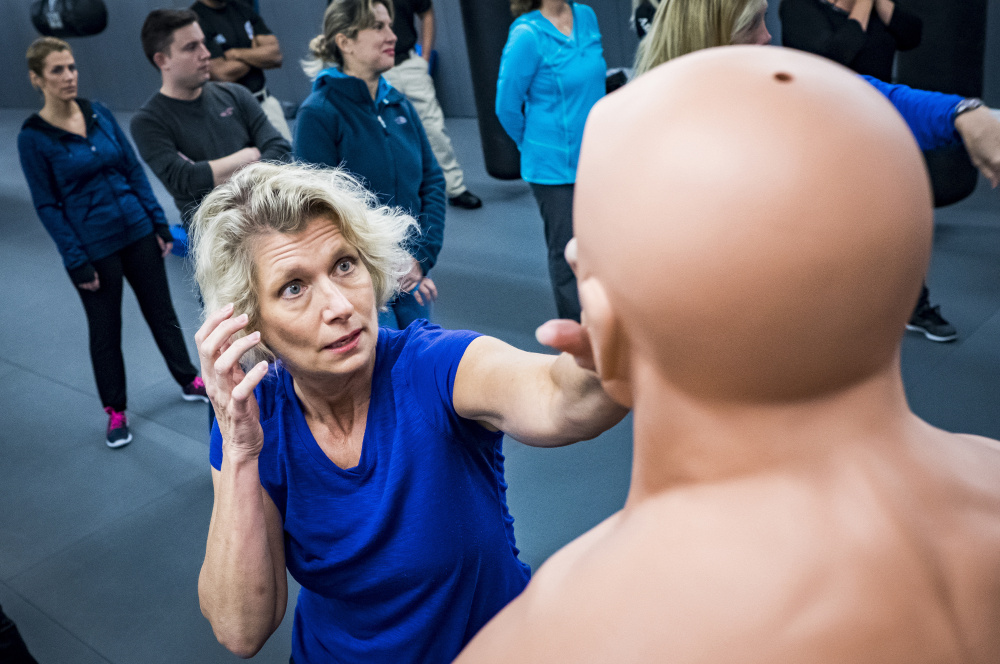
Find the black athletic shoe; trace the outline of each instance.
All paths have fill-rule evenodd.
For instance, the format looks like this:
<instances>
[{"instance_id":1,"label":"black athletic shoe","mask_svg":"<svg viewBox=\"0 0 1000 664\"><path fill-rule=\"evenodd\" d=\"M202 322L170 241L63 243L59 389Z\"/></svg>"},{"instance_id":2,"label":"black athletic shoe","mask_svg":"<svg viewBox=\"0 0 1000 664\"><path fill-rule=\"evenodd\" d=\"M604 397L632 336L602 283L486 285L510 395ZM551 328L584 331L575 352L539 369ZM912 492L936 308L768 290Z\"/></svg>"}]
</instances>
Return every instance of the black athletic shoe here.
<instances>
[{"instance_id":1,"label":"black athletic shoe","mask_svg":"<svg viewBox=\"0 0 1000 664\"><path fill-rule=\"evenodd\" d=\"M456 196L449 198L449 203L454 206L466 209L476 209L482 207L482 200L478 197L467 190Z\"/></svg>"},{"instance_id":2,"label":"black athletic shoe","mask_svg":"<svg viewBox=\"0 0 1000 664\"><path fill-rule=\"evenodd\" d=\"M124 412L117 411L110 407L104 409L109 416L109 420L107 430L106 443L109 448L117 448L126 445L132 441L132 436L128 428L127 418Z\"/></svg>"},{"instance_id":3,"label":"black athletic shoe","mask_svg":"<svg viewBox=\"0 0 1000 664\"><path fill-rule=\"evenodd\" d=\"M946 320L940 315L940 306L932 306L924 304L914 311L906 327L909 331L921 332L927 339L937 342L947 342L954 341L957 337L957 330Z\"/></svg>"}]
</instances>

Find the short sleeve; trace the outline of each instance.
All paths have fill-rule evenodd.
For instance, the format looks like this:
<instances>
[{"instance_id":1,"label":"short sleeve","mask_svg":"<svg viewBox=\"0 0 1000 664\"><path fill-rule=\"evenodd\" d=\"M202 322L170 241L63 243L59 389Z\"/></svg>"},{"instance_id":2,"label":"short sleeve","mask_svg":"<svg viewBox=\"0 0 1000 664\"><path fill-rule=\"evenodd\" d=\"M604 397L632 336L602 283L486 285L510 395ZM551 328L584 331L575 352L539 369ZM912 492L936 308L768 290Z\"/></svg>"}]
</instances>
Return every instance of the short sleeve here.
<instances>
[{"instance_id":1,"label":"short sleeve","mask_svg":"<svg viewBox=\"0 0 1000 664\"><path fill-rule=\"evenodd\" d=\"M272 35L273 33L258 13L252 12L249 19L255 36L268 35Z\"/></svg>"},{"instance_id":2,"label":"short sleeve","mask_svg":"<svg viewBox=\"0 0 1000 664\"><path fill-rule=\"evenodd\" d=\"M446 330L422 320L411 324L405 349L400 358L407 386L414 400L421 408L428 423L439 432L458 440L479 441L492 441L500 435L487 430L474 421L463 418L456 413L453 403L453 395L456 373L470 343L481 335L471 331Z\"/></svg>"}]
</instances>

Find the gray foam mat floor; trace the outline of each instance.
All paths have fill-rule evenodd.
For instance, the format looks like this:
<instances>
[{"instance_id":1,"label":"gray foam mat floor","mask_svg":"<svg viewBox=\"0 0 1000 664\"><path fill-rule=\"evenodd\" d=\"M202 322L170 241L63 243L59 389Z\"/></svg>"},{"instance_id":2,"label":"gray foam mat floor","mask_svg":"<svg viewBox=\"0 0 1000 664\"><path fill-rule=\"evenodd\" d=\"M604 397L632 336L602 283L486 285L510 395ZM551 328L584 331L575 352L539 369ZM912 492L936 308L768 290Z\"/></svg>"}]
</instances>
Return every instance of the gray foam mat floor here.
<instances>
[{"instance_id":1,"label":"gray foam mat floor","mask_svg":"<svg viewBox=\"0 0 1000 664\"><path fill-rule=\"evenodd\" d=\"M198 607L196 587L212 504L205 407L182 401L127 288L123 311L125 353L134 443L118 451L103 444L105 420L92 377L83 311L53 244L36 217L17 159L16 135L29 110L0 110L0 155L9 166L0 173L0 307L0 403L0 600L6 612L13 617L40 663L228 662L238 660L219 646ZM941 427L1000 438L997 373L1000 362L1000 229L997 214L1000 193L981 184L971 199L938 213L934 258L928 279L933 300L959 329L960 340L944 346L908 333L903 346L904 378L914 411ZM471 189L485 200L481 210L448 209L445 245L433 274L441 292L433 316L445 327L474 329L529 350L541 351L533 330L555 314L547 273L541 221L526 183L495 181L485 173L475 120L449 119L448 127ZM506 441L508 498L522 559L536 569L551 553L623 506L631 465L629 418L594 441L545 451ZM170 256L168 266L173 298L193 356L199 308L186 262ZM285 621L254 661L287 663L296 586L292 581ZM176 224L178 215L161 184L150 177L162 205ZM127 128L128 114L118 115Z\"/></svg>"}]
</instances>

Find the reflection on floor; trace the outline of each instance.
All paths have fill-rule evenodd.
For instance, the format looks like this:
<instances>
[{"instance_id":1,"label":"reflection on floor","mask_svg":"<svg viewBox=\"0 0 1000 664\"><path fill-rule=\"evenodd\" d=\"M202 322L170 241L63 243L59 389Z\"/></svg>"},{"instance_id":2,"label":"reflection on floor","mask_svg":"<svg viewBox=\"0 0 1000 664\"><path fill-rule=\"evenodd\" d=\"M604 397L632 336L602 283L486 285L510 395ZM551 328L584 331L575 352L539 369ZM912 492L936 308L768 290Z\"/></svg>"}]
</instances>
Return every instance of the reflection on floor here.
<instances>
[{"instance_id":1,"label":"reflection on floor","mask_svg":"<svg viewBox=\"0 0 1000 664\"><path fill-rule=\"evenodd\" d=\"M14 618L38 661L44 663L115 664L237 661L216 642L198 608L196 588L212 501L204 407L182 401L128 290L123 311L133 444L113 451L103 445L104 421L89 362L84 314L52 243L37 218L17 162L15 136L27 111L0 111L0 155L8 166L0 175L0 294L0 402L0 591L0 604ZM946 428L999 437L997 370L1000 364L1000 230L997 215L1000 194L982 186L970 200L939 213L935 253L929 280L933 300L959 329L959 342L937 345L911 333L904 342L903 361L907 389L914 409L931 422ZM448 209L446 244L434 273L441 295L434 316L443 326L478 330L527 349L541 350L532 333L537 325L555 315L546 270L541 223L527 184L492 180L485 174L475 121L449 119L449 127L470 188L485 200L481 210ZM623 505L631 467L629 420L594 441L556 450L538 450L507 440L508 495L523 559L536 568L555 550ZM192 351L199 313L186 263L170 256L168 266L175 304ZM255 661L287 663L296 585L291 584L292 599L284 623ZM168 215L178 220L171 200L156 180L151 178Z\"/></svg>"}]
</instances>

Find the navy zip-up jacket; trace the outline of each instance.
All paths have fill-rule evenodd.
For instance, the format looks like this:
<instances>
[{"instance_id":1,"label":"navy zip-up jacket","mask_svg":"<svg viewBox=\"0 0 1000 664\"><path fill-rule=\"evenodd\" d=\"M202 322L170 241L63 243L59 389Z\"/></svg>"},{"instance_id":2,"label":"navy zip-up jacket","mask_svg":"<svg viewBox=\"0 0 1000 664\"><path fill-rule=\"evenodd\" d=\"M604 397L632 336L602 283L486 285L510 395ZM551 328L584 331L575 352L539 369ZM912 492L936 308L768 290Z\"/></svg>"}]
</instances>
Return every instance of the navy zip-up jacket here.
<instances>
[{"instance_id":1,"label":"navy zip-up jacket","mask_svg":"<svg viewBox=\"0 0 1000 664\"><path fill-rule=\"evenodd\" d=\"M34 114L24 122L18 137L18 148L21 164L39 217L56 244L72 280L76 285L93 281L95 270L91 261L111 255L155 231L164 239L170 241L168 223L129 141L109 110L99 103L76 99L86 120L86 138L56 127Z\"/></svg>"},{"instance_id":2,"label":"navy zip-up jacket","mask_svg":"<svg viewBox=\"0 0 1000 664\"><path fill-rule=\"evenodd\" d=\"M417 220L421 231L419 238L414 238L409 249L426 275L434 265L443 243L445 210L445 180L431 149L419 117L409 100L381 79L377 101L373 100L366 84L360 79L346 75L335 69L325 69L317 76L311 93L302 104L297 116L293 152L297 160L334 167L341 166L362 179L382 204L401 207Z\"/></svg>"}]
</instances>

